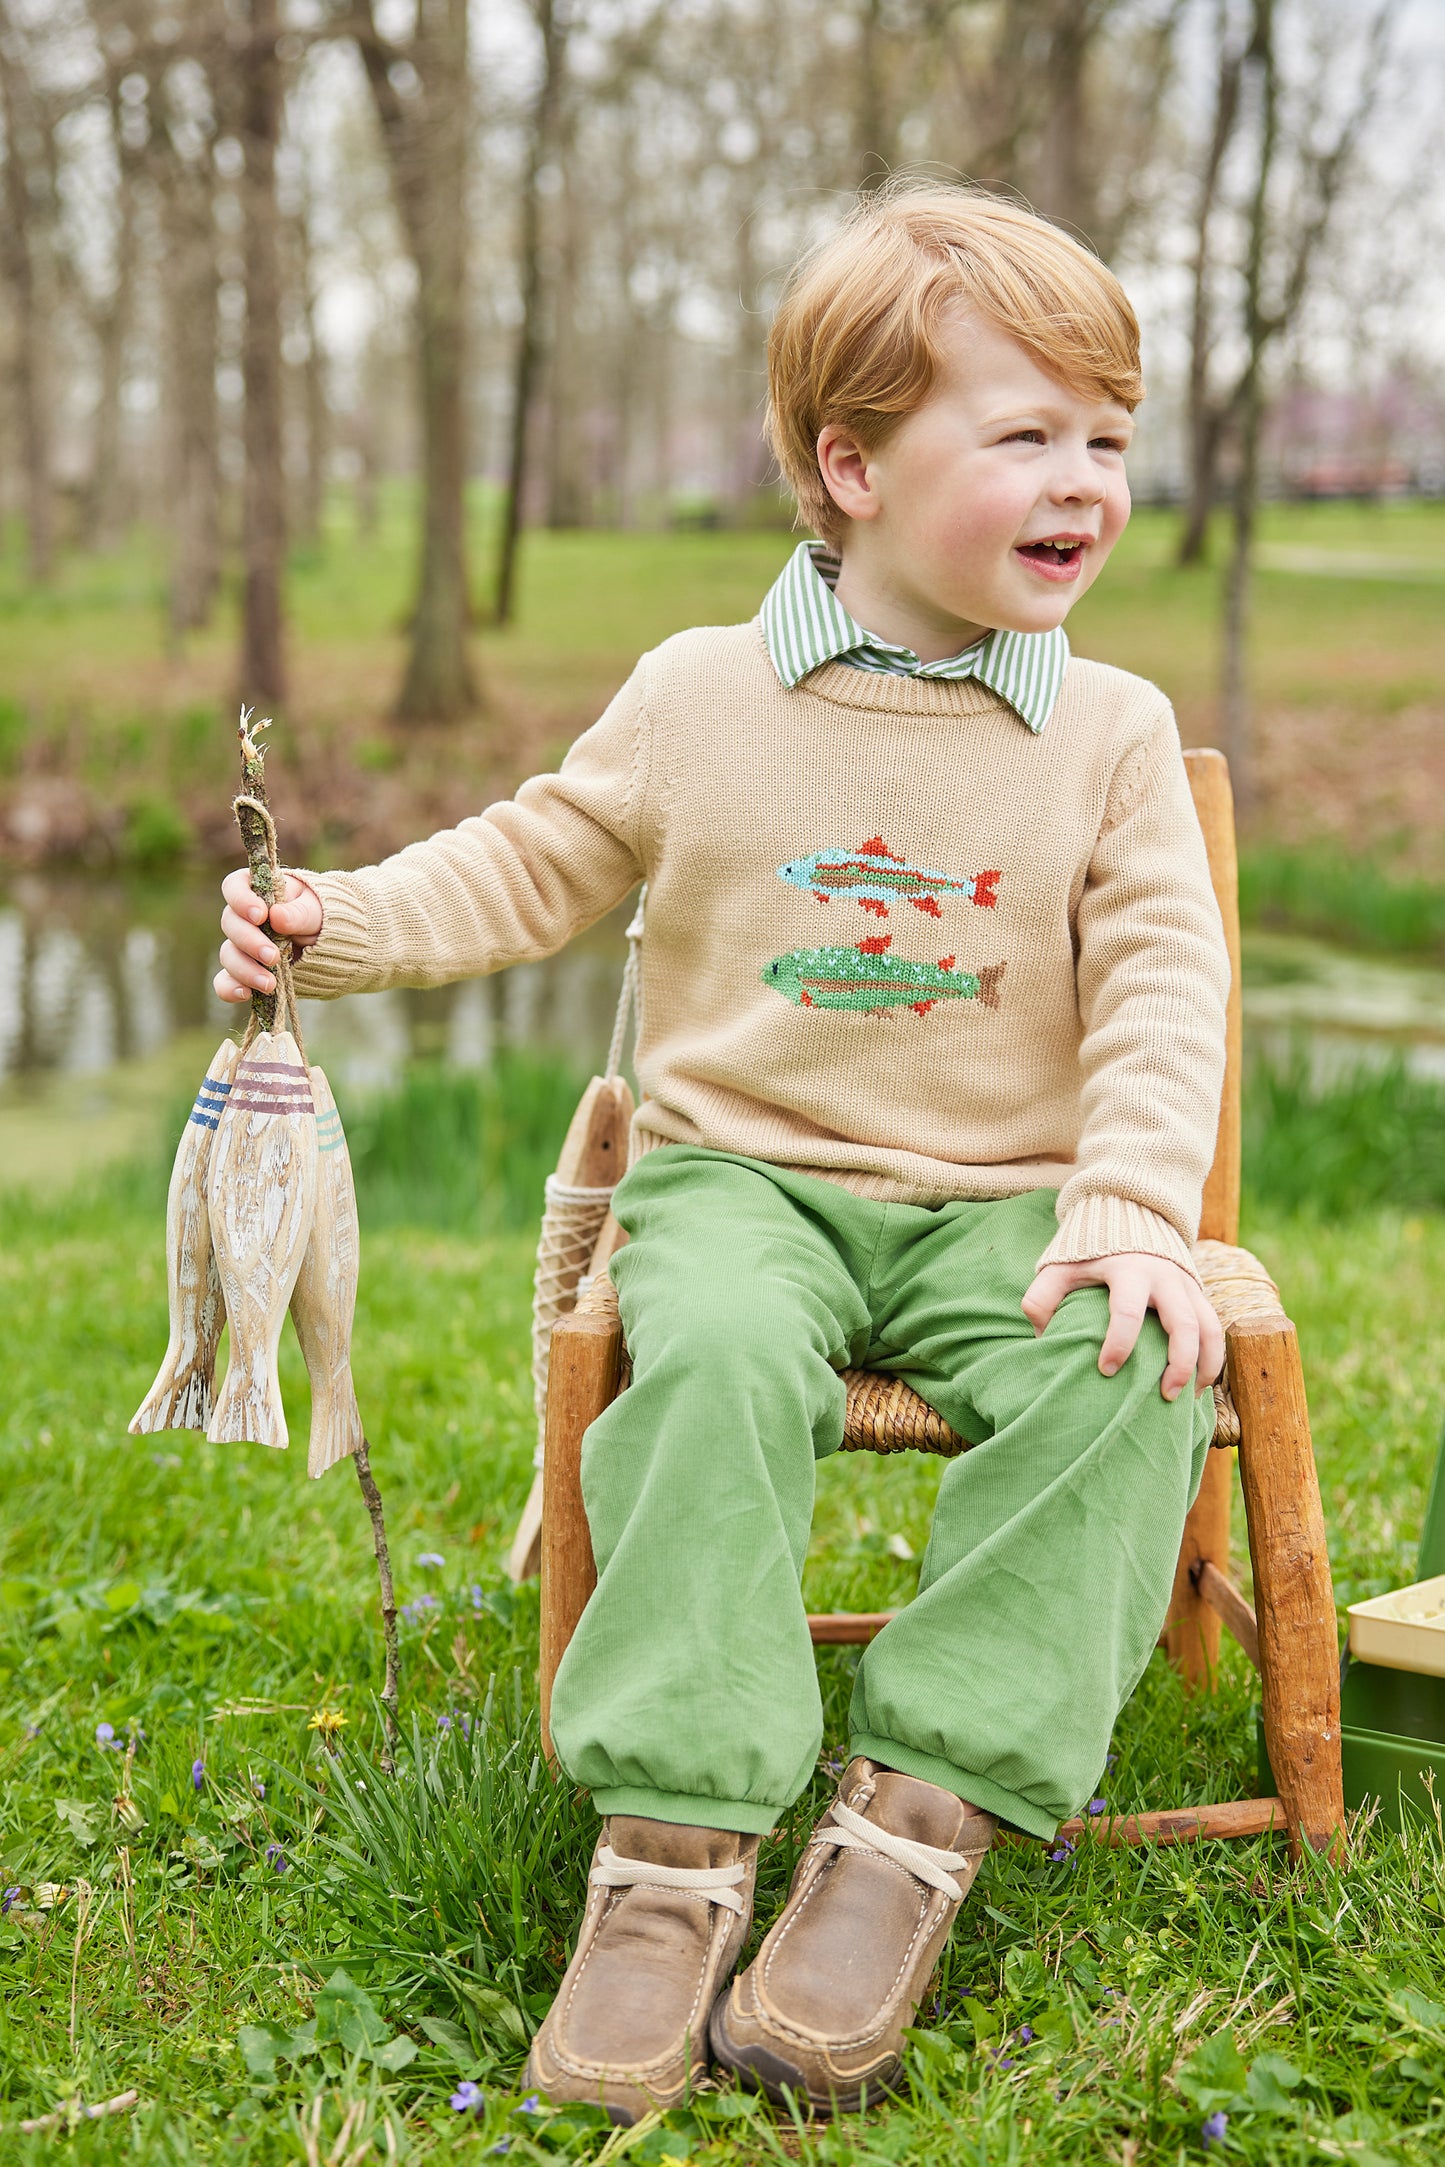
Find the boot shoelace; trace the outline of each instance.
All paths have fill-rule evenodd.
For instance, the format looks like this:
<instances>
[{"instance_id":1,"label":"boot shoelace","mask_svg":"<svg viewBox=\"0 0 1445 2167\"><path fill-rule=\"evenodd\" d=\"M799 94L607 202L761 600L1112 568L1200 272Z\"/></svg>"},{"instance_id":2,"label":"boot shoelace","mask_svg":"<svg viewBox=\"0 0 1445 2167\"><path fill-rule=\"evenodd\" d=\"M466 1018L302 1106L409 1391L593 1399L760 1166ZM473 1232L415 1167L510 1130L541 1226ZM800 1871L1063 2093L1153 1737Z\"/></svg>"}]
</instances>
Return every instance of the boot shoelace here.
<instances>
[{"instance_id":1,"label":"boot shoelace","mask_svg":"<svg viewBox=\"0 0 1445 2167\"><path fill-rule=\"evenodd\" d=\"M588 1879L593 1883L609 1887L649 1886L704 1895L710 1901L742 1917L745 1906L736 1886L745 1878L744 1863L701 1868L668 1867L648 1861L619 1857L610 1845L602 1845Z\"/></svg>"},{"instance_id":2,"label":"boot shoelace","mask_svg":"<svg viewBox=\"0 0 1445 2167\"><path fill-rule=\"evenodd\" d=\"M832 1805L833 1826L819 1829L814 1840L841 1848L880 1854L905 1868L924 1883L958 1903L962 1901L964 1891L952 1874L977 1862L967 1855L900 1836L866 1820L839 1800Z\"/></svg>"}]
</instances>

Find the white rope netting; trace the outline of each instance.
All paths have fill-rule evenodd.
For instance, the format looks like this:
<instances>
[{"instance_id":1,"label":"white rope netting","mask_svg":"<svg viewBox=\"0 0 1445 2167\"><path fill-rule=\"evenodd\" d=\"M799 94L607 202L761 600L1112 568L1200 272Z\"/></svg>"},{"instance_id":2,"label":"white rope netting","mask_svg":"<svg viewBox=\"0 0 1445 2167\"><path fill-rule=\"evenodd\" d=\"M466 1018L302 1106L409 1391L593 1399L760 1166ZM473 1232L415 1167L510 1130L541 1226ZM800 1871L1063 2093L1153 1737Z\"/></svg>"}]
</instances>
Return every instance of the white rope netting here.
<instances>
[{"instance_id":1,"label":"white rope netting","mask_svg":"<svg viewBox=\"0 0 1445 2167\"><path fill-rule=\"evenodd\" d=\"M545 1412L552 1329L560 1317L572 1311L612 1201L613 1187L590 1188L566 1184L555 1174L547 1178L535 1273L532 1330L533 1377L537 1435L533 1464L540 1470L543 1461ZM614 1081L620 1072L630 1022L640 1024L639 952L644 927L645 886L627 933L628 951L607 1061L606 1081Z\"/></svg>"}]
</instances>

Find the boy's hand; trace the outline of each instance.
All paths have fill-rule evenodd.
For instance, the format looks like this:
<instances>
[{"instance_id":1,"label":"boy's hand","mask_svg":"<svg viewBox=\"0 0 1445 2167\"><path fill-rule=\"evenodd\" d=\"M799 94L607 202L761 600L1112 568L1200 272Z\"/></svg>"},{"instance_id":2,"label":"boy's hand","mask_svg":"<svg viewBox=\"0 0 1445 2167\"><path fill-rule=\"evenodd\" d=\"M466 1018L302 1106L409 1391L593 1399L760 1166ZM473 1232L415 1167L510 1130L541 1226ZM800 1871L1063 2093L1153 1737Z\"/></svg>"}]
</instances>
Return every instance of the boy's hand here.
<instances>
[{"instance_id":1,"label":"boy's hand","mask_svg":"<svg viewBox=\"0 0 1445 2167\"><path fill-rule=\"evenodd\" d=\"M1080 1262L1045 1266L1037 1275L1020 1305L1037 1334L1041 1334L1069 1292L1088 1285L1105 1285L1110 1295L1110 1324L1099 1355L1099 1370L1113 1377L1133 1351L1147 1311L1153 1307L1169 1337L1169 1359L1161 1381L1161 1396L1173 1402L1193 1374L1200 1394L1220 1375L1224 1360L1224 1336L1219 1320L1199 1285L1189 1273L1168 1259L1144 1253L1123 1253Z\"/></svg>"},{"instance_id":2,"label":"boy's hand","mask_svg":"<svg viewBox=\"0 0 1445 2167\"><path fill-rule=\"evenodd\" d=\"M320 900L310 887L290 874L285 874L282 899L273 905L269 917L264 900L253 892L249 869L240 869L227 876L221 887L227 904L220 921L225 938L220 950L221 968L214 977L214 989L221 1000L234 1003L249 1000L253 992L274 992L275 978L268 966L276 963L278 952L267 928L302 942L312 941L321 931L323 916Z\"/></svg>"}]
</instances>

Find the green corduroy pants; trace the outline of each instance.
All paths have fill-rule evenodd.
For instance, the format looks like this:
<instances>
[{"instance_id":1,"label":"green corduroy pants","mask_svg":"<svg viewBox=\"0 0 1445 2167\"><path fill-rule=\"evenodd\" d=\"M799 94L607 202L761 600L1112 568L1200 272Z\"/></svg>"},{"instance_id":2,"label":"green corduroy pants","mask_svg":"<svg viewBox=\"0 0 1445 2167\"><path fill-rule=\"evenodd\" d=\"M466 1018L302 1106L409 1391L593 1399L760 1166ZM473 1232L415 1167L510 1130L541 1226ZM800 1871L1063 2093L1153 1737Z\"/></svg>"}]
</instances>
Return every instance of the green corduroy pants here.
<instances>
[{"instance_id":1,"label":"green corduroy pants","mask_svg":"<svg viewBox=\"0 0 1445 2167\"><path fill-rule=\"evenodd\" d=\"M1151 1313L1132 1357L1112 1379L1096 1367L1109 1309L1101 1287L1072 1293L1037 1339L1019 1304L1055 1227L1053 1191L927 1208L862 1200L834 1183L734 1155L670 1145L644 1155L619 1186L614 1209L631 1239L613 1261L634 1381L586 1432L581 1473L599 1580L556 1677L550 1719L560 1761L600 1810L761 1834L805 1788L821 1746L821 1703L800 1584L814 1501L815 1462L840 1448L847 1365L897 1372L974 1447L944 1470L916 1596L864 1651L850 1710L851 1750L945 1787L1025 1831L1045 1837L1088 1797L1102 1770L1115 1717L1141 1675L1165 1618L1186 1510L1198 1487L1213 1421L1211 1397L1161 1398L1166 1336Z\"/></svg>"}]
</instances>

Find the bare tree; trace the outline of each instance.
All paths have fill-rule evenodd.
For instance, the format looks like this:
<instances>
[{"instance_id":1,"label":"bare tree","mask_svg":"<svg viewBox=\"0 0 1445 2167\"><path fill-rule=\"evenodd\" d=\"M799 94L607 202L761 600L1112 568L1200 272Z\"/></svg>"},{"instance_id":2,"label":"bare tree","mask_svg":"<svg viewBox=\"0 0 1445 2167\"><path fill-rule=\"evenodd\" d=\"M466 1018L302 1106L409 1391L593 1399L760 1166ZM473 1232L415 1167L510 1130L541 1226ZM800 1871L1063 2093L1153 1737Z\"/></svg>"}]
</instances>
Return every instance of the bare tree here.
<instances>
[{"instance_id":1,"label":"bare tree","mask_svg":"<svg viewBox=\"0 0 1445 2167\"><path fill-rule=\"evenodd\" d=\"M1226 399L1226 411L1237 447L1238 463L1233 495L1231 552L1225 575L1221 681L1224 749L1230 761L1236 795L1247 808L1254 794L1252 722L1247 673L1247 644L1259 486L1259 460L1266 364L1279 337L1297 319L1363 129L1376 105L1385 65L1393 0L1383 0L1366 33L1364 55L1349 103L1331 131L1322 132L1320 114L1327 86L1337 80L1337 54L1332 48L1318 54L1316 82L1305 98L1296 144L1297 186L1285 215L1277 211L1273 186L1282 136L1277 0L1252 0L1250 38L1242 58L1241 98L1252 95L1255 110L1241 309L1244 359Z\"/></svg>"},{"instance_id":2,"label":"bare tree","mask_svg":"<svg viewBox=\"0 0 1445 2167\"><path fill-rule=\"evenodd\" d=\"M282 590L286 542L285 476L283 451L284 395L281 344L281 271L280 220L276 192L276 157L283 103L278 0L250 0L240 117L244 169L242 186L246 308L242 360L244 387L244 471L242 513L243 593L240 666L241 691L246 699L272 705L284 704L286 693Z\"/></svg>"},{"instance_id":3,"label":"bare tree","mask_svg":"<svg viewBox=\"0 0 1445 2167\"><path fill-rule=\"evenodd\" d=\"M563 83L569 15L565 0L531 0L541 46L541 74L530 120L522 183L519 277L522 309L514 363L508 466L494 595L493 620L500 625L512 619L518 546L525 505L530 430L540 354L543 304L541 173L552 149Z\"/></svg>"},{"instance_id":4,"label":"bare tree","mask_svg":"<svg viewBox=\"0 0 1445 2167\"><path fill-rule=\"evenodd\" d=\"M1211 395L1210 360L1214 341L1212 237L1224 163L1235 129L1245 48L1231 38L1229 0L1215 0L1215 84L1212 128L1199 174L1193 258L1187 410L1189 466L1189 499L1177 557L1182 567L1199 561L1205 552L1210 517L1217 492L1219 453L1226 412L1223 402Z\"/></svg>"},{"instance_id":5,"label":"bare tree","mask_svg":"<svg viewBox=\"0 0 1445 2167\"><path fill-rule=\"evenodd\" d=\"M171 551L167 621L174 641L206 624L220 585L222 566L220 422L217 394L219 301L221 282L217 227L216 119L212 100L197 84L182 85L172 77L166 81L152 138L152 155L158 177L164 418L163 460L170 506Z\"/></svg>"},{"instance_id":6,"label":"bare tree","mask_svg":"<svg viewBox=\"0 0 1445 2167\"><path fill-rule=\"evenodd\" d=\"M405 47L384 38L377 27L372 0L357 0L343 24L355 36L365 66L388 160L402 230L416 274L417 359L422 431L423 500L421 566L407 666L396 709L400 719L445 722L473 710L479 701L466 641L470 614L465 539L465 486L468 461L465 401L467 237L466 200L470 98L467 0L417 0L414 32Z\"/></svg>"},{"instance_id":7,"label":"bare tree","mask_svg":"<svg viewBox=\"0 0 1445 2167\"><path fill-rule=\"evenodd\" d=\"M50 225L53 217L47 124L28 49L4 0L0 0L0 119L4 132L4 217L0 221L0 264L11 293L14 317L13 403L20 444L30 579L47 583L53 572L55 503L51 469L51 410L49 392Z\"/></svg>"}]
</instances>

